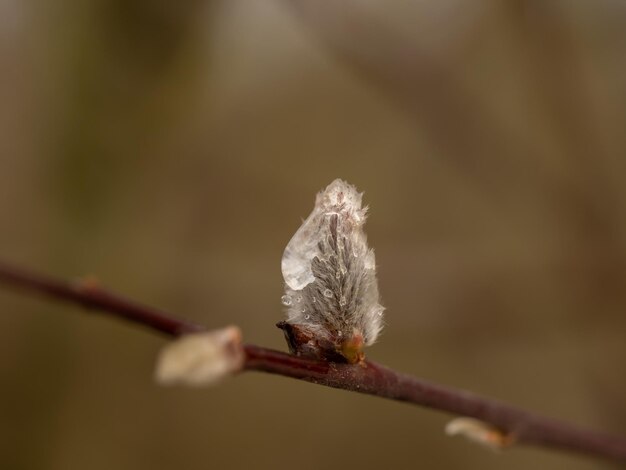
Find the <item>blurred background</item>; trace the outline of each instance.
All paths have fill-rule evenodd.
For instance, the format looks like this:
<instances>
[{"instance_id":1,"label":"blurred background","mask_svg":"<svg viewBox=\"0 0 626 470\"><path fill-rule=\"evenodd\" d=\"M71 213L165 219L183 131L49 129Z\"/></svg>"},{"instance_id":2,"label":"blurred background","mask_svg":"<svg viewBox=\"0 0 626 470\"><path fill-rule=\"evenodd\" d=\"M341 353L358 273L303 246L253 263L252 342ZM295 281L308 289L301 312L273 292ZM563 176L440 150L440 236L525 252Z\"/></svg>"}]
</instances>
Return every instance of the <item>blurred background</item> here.
<instances>
[{"instance_id":1,"label":"blurred background","mask_svg":"<svg viewBox=\"0 0 626 470\"><path fill-rule=\"evenodd\" d=\"M387 326L379 343L369 349L369 358L427 379L489 395L545 414L616 433L626 434L626 316L626 27L626 3L618 0L446 0L380 1L250 0L170 2L166 0L61 0L56 2L0 0L0 259L70 280L89 274L115 292L213 327L239 324L247 341L285 350L282 334L273 324L282 318L280 260L284 246L312 208L315 193L340 176L363 190L371 211L366 230L376 251ZM166 339L122 322L0 289L0 467L4 469L315 469L320 468L606 469L610 465L580 457L521 447L498 455L443 435L448 416L434 411L251 372L212 389L159 388L152 380L155 356Z\"/></svg>"}]
</instances>

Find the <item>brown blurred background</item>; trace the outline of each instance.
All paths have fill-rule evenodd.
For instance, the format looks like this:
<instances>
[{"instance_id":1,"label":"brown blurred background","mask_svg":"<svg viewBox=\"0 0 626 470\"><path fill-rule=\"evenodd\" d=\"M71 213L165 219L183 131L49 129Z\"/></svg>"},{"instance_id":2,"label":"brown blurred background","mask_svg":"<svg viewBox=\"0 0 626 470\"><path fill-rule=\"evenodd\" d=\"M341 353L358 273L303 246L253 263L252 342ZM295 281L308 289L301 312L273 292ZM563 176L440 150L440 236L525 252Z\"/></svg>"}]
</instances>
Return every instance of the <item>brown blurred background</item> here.
<instances>
[{"instance_id":1,"label":"brown blurred background","mask_svg":"<svg viewBox=\"0 0 626 470\"><path fill-rule=\"evenodd\" d=\"M247 341L285 350L276 322L281 319L282 280L279 267L283 247L313 206L314 193L339 176L363 189L372 212L366 229L375 248L388 323L380 342L369 350L370 358L428 379L490 395L546 414L618 433L626 434L626 288L626 2L615 0L351 1L279 0L268 1L62 0L56 2L1 0L0 11L0 259L69 279L91 274L114 291L211 326L239 324ZM152 380L155 355L166 340L129 324L0 289L0 469L381 469L603 469L612 467L589 459L523 448L497 455L442 433L448 417L441 413L272 376L249 373L211 390L161 389Z\"/></svg>"}]
</instances>

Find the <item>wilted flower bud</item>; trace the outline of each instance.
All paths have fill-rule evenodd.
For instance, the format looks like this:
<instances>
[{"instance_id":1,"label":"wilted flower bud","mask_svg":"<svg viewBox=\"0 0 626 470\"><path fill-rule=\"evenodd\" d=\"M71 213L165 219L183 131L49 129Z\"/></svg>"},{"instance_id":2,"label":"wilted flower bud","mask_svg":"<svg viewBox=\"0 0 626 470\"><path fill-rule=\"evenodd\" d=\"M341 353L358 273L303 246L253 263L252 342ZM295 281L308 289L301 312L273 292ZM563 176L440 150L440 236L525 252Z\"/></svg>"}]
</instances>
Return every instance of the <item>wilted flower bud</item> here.
<instances>
[{"instance_id":1,"label":"wilted flower bud","mask_svg":"<svg viewBox=\"0 0 626 470\"><path fill-rule=\"evenodd\" d=\"M292 353L322 359L354 363L363 359L362 346L373 344L382 328L382 317L384 309L379 302L374 251L368 248L363 226L366 219L367 208L362 206L362 194L357 192L355 187L338 178L317 195L314 209L286 246L282 260L282 272L286 286L282 302L287 308L287 321L279 324L285 333Z\"/></svg>"}]
</instances>

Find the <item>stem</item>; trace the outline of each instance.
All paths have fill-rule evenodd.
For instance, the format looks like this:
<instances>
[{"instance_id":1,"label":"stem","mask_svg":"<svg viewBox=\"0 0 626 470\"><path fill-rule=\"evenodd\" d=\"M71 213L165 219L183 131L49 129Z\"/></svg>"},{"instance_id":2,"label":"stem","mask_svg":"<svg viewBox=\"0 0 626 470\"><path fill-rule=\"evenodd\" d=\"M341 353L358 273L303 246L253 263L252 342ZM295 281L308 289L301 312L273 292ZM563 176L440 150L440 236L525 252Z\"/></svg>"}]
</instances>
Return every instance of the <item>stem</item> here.
<instances>
[{"instance_id":1,"label":"stem","mask_svg":"<svg viewBox=\"0 0 626 470\"><path fill-rule=\"evenodd\" d=\"M513 438L515 442L589 454L626 463L626 438L586 429L538 415L492 399L479 396L467 391L449 388L407 375L369 361L354 365L310 360L254 345L244 345L245 357L244 370L260 371L299 379L327 386L406 402L439 410L457 415L472 417L492 425ZM0 283L13 286L24 291L78 304L86 308L119 317L174 337L206 330L204 327L134 303L107 292L90 282L67 283L0 264Z\"/></svg>"},{"instance_id":2,"label":"stem","mask_svg":"<svg viewBox=\"0 0 626 470\"><path fill-rule=\"evenodd\" d=\"M626 461L626 438L585 429L563 422L544 417L496 400L479 396L471 392L447 387L398 372L368 360L360 365L318 362L305 359L247 344L245 348L247 357L244 369L261 371L295 378L327 386L411 403L458 415L476 418L492 425L513 438L514 442L585 453L619 461Z\"/></svg>"},{"instance_id":3,"label":"stem","mask_svg":"<svg viewBox=\"0 0 626 470\"><path fill-rule=\"evenodd\" d=\"M5 265L0 263L0 282L33 293L78 304L87 309L95 310L139 324L170 336L176 336L203 331L205 327L180 319L176 318L152 308L142 306L116 295L100 289L95 281L85 280L73 283L68 283Z\"/></svg>"}]
</instances>

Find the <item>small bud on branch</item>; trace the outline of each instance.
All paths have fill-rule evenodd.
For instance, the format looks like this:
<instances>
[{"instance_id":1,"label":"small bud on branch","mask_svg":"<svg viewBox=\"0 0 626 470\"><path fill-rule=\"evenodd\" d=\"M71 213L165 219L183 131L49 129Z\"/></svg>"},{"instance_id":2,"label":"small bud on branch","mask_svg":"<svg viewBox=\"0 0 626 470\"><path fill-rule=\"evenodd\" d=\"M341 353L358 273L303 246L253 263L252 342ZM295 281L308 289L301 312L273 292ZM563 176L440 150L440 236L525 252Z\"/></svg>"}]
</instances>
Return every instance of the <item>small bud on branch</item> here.
<instances>
[{"instance_id":1,"label":"small bud on branch","mask_svg":"<svg viewBox=\"0 0 626 470\"><path fill-rule=\"evenodd\" d=\"M446 434L450 436L461 435L473 442L486 447L492 450L501 450L513 443L514 439L511 434L503 432L492 425L476 419L464 417L454 419L447 424L445 428Z\"/></svg>"},{"instance_id":2,"label":"small bud on branch","mask_svg":"<svg viewBox=\"0 0 626 470\"><path fill-rule=\"evenodd\" d=\"M212 385L241 370L244 363L244 354L241 342L241 331L236 325L221 329L186 335L166 345L162 350L158 358L155 377L158 382L163 385L180 384L194 386Z\"/></svg>"}]
</instances>

